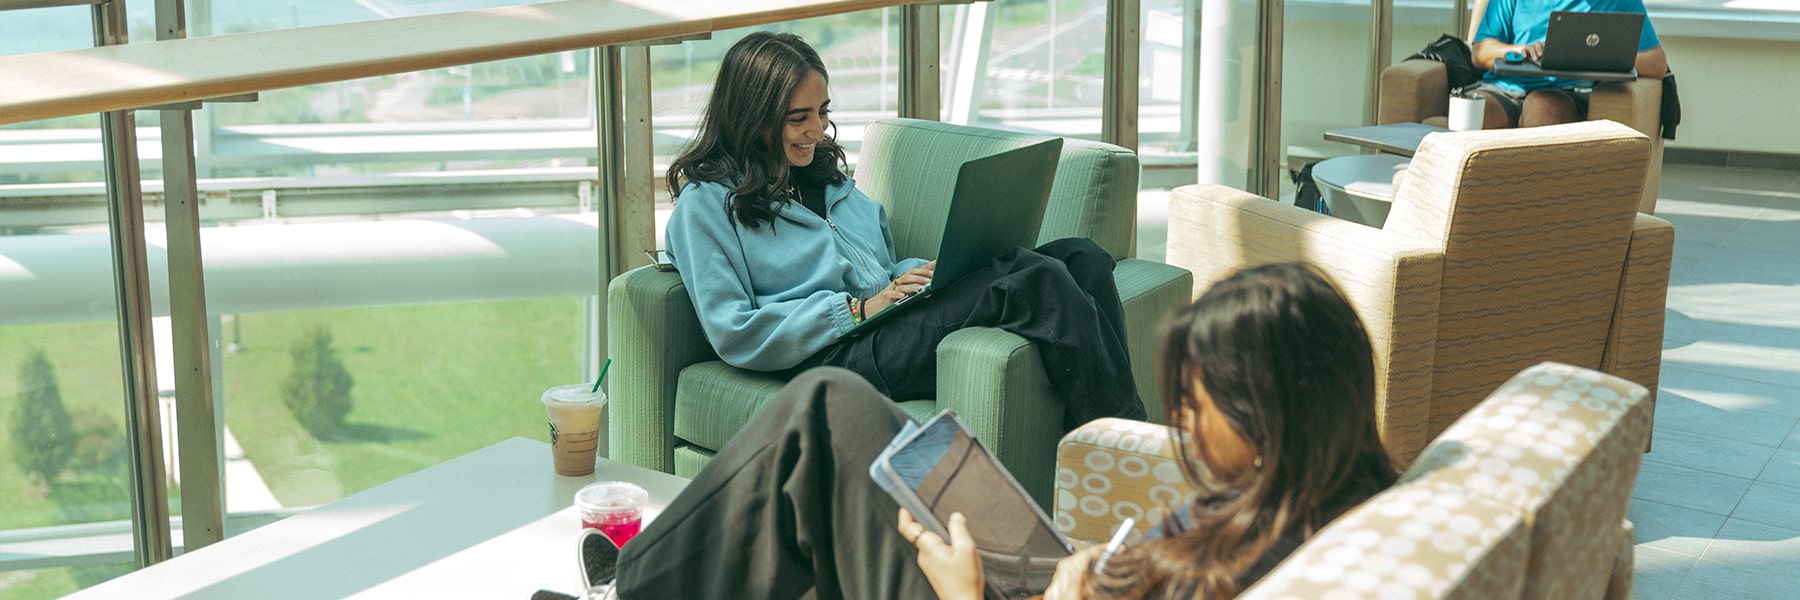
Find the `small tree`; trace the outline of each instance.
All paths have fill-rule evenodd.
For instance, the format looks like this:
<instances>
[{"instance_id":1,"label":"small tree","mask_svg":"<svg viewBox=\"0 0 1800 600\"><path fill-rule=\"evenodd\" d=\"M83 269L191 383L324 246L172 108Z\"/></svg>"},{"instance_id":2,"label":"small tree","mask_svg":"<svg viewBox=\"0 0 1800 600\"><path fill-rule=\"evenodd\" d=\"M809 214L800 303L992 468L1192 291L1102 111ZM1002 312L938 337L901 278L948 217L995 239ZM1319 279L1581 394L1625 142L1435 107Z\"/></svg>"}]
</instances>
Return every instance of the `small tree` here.
<instances>
[{"instance_id":1,"label":"small tree","mask_svg":"<svg viewBox=\"0 0 1800 600\"><path fill-rule=\"evenodd\" d=\"M22 471L46 485L52 484L69 465L75 454L75 441L73 421L63 403L55 377L54 368L42 350L37 350L21 364L20 376L23 392L13 413L10 432L14 459Z\"/></svg>"},{"instance_id":2,"label":"small tree","mask_svg":"<svg viewBox=\"0 0 1800 600\"><path fill-rule=\"evenodd\" d=\"M72 455L67 470L60 481L51 487L49 498L56 504L62 521L70 524L131 519L128 456L126 437L119 425L104 412L78 407L72 413L73 428ZM80 573L71 573L80 579Z\"/></svg>"},{"instance_id":3,"label":"small tree","mask_svg":"<svg viewBox=\"0 0 1800 600\"><path fill-rule=\"evenodd\" d=\"M292 348L293 369L283 389L283 401L299 423L316 437L334 432L342 426L351 408L351 391L354 381L332 347L332 336L324 327L315 327Z\"/></svg>"},{"instance_id":4,"label":"small tree","mask_svg":"<svg viewBox=\"0 0 1800 600\"><path fill-rule=\"evenodd\" d=\"M111 493L108 497L116 499L130 494L125 482L129 479L128 466L129 453L125 434L117 423L105 414L96 410L77 409L72 416L73 425L72 429L73 437L71 459L68 469L85 478L97 478ZM114 518L129 518L129 514L124 516Z\"/></svg>"}]
</instances>

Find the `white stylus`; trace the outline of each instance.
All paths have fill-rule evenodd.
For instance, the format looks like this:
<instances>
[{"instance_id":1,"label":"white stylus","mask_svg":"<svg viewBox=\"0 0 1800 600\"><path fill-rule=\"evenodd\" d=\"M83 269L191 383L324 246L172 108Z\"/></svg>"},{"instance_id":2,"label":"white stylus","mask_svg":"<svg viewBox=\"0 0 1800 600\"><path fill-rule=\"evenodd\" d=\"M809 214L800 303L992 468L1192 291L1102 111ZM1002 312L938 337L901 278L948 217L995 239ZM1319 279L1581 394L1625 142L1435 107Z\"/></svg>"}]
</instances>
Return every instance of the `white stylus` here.
<instances>
[{"instance_id":1,"label":"white stylus","mask_svg":"<svg viewBox=\"0 0 1800 600\"><path fill-rule=\"evenodd\" d=\"M1095 563L1094 569L1095 573L1103 572L1109 559L1121 548L1128 534L1133 530L1135 523L1135 518L1126 518L1120 525Z\"/></svg>"}]
</instances>

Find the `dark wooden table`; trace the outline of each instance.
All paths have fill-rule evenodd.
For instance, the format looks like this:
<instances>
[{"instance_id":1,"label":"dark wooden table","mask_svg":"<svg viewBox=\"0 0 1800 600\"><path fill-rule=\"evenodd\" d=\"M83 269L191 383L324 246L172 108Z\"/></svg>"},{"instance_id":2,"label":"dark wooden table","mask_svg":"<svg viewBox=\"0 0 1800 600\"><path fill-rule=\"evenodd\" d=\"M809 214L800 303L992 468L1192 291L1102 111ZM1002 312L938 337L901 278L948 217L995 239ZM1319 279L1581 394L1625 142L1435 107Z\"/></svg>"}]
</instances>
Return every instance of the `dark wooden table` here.
<instances>
[{"instance_id":1,"label":"dark wooden table","mask_svg":"<svg viewBox=\"0 0 1800 600\"><path fill-rule=\"evenodd\" d=\"M1383 152L1411 157L1414 153L1426 134L1451 131L1445 128L1415 123L1390 124L1331 130L1324 132L1323 139L1370 148Z\"/></svg>"}]
</instances>

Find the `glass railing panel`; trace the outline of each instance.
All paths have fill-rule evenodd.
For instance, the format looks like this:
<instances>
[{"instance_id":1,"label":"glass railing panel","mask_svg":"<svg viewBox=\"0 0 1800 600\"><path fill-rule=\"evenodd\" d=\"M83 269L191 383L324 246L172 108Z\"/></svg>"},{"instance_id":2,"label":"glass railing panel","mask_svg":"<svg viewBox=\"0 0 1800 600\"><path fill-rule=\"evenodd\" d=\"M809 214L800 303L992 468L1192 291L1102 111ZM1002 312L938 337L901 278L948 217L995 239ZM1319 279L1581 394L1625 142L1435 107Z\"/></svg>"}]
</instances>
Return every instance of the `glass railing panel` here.
<instances>
[{"instance_id":1,"label":"glass railing panel","mask_svg":"<svg viewBox=\"0 0 1800 600\"><path fill-rule=\"evenodd\" d=\"M277 2L262 0L187 0L187 10L193 24L189 34L194 36L262 31L416 16L516 5L536 4L553 0L316 0Z\"/></svg>"},{"instance_id":2,"label":"glass railing panel","mask_svg":"<svg viewBox=\"0 0 1800 600\"><path fill-rule=\"evenodd\" d=\"M591 52L578 51L263 92L254 103L215 103L196 113L202 240L217 394L222 407L228 515L282 513L326 503L512 437L549 440L539 395L549 387L580 382L596 371L603 349L596 346L599 238L593 199L597 176Z\"/></svg>"},{"instance_id":3,"label":"glass railing panel","mask_svg":"<svg viewBox=\"0 0 1800 600\"><path fill-rule=\"evenodd\" d=\"M567 296L454 302L447 298L411 306L352 306L228 313L220 318L228 476L225 484L228 510L233 514L280 511L323 504L518 435L548 441L539 396L547 387L583 381L584 299ZM591 251L592 237L581 247L570 243L570 251ZM234 290L214 288L215 298ZM334 304L327 295L319 303Z\"/></svg>"},{"instance_id":4,"label":"glass railing panel","mask_svg":"<svg viewBox=\"0 0 1800 600\"><path fill-rule=\"evenodd\" d=\"M1451 0L1395 0L1394 7L1391 53L1392 63L1398 63L1405 60L1445 34L1466 37L1456 30L1455 2ZM1478 19L1480 15L1472 15L1471 19ZM1466 3L1474 4L1473 0Z\"/></svg>"},{"instance_id":5,"label":"glass railing panel","mask_svg":"<svg viewBox=\"0 0 1800 600\"><path fill-rule=\"evenodd\" d=\"M1106 3L1093 0L997 0L973 5L959 5L954 12L946 11L946 31L964 31L962 40L953 40L945 47L946 85L950 94L956 94L954 69L976 63L961 56L966 48L979 47L985 67L980 77L968 78L974 98L969 117L970 124L1094 139L1100 138L1105 54ZM986 11L985 19L991 31L984 46L976 46L982 39L975 11Z\"/></svg>"},{"instance_id":6,"label":"glass railing panel","mask_svg":"<svg viewBox=\"0 0 1800 600\"><path fill-rule=\"evenodd\" d=\"M8 55L87 48L93 45L91 9L84 6L65 6L0 12L0 33L0 55Z\"/></svg>"},{"instance_id":7,"label":"glass railing panel","mask_svg":"<svg viewBox=\"0 0 1800 600\"><path fill-rule=\"evenodd\" d=\"M655 157L658 175L693 139L726 50L756 29L797 34L818 52L830 77L831 115L839 142L845 147L854 166L863 128L869 121L898 115L899 47L900 8L886 8L779 23L759 28L717 31L707 39L651 47L652 123L656 130ZM668 194L659 182L658 198L666 202Z\"/></svg>"},{"instance_id":8,"label":"glass railing panel","mask_svg":"<svg viewBox=\"0 0 1800 600\"><path fill-rule=\"evenodd\" d=\"M102 200L69 205L56 191L69 183L22 183L19 175L0 177L0 307L0 395L0 514L0 597L21 599L56 598L130 571L132 564L131 499L126 410L103 184L96 173L72 184L94 186ZM22 151L16 136L58 129L29 129L46 123L26 123L0 130L0 158ZM86 226L47 225L35 217L46 212L77 216ZM62 119L59 124L98 128L98 117ZM98 140L77 152L80 159L99 161Z\"/></svg>"},{"instance_id":9,"label":"glass railing panel","mask_svg":"<svg viewBox=\"0 0 1800 600\"><path fill-rule=\"evenodd\" d=\"M1369 72L1372 35L1370 0L1307 1L1286 3L1282 73L1281 166L1296 170L1301 163L1358 152L1356 148L1323 140L1323 133L1328 130L1364 125L1367 102L1367 76ZM1285 175L1282 179L1284 191L1288 190L1290 181Z\"/></svg>"},{"instance_id":10,"label":"glass railing panel","mask_svg":"<svg viewBox=\"0 0 1800 600\"><path fill-rule=\"evenodd\" d=\"M211 104L194 114L205 274L216 401L221 405L227 522L243 515L284 514L332 501L509 438L549 439L539 395L549 387L580 382L595 372L599 238L593 203L596 168L591 52L562 53L262 92L255 102Z\"/></svg>"},{"instance_id":11,"label":"glass railing panel","mask_svg":"<svg viewBox=\"0 0 1800 600\"><path fill-rule=\"evenodd\" d=\"M1140 60L1139 121L1139 152L1147 163L1159 162L1160 157L1191 156L1197 145L1195 114L1197 70L1191 67L1195 61L1198 39L1197 22L1198 8L1195 2L1180 0L1142 0L1141 30L1143 37Z\"/></svg>"},{"instance_id":12,"label":"glass railing panel","mask_svg":"<svg viewBox=\"0 0 1800 600\"><path fill-rule=\"evenodd\" d=\"M603 349L596 346L599 235L592 207L596 160L590 53L570 52L454 68L263 92L255 103L212 104L194 114L202 252L205 257L215 397L222 405L227 533L338 498L517 435L548 441L539 394L550 386L581 382L595 372ZM110 307L111 289L98 120L91 116L0 127L0 241L31 255L54 254L53 264L0 256L0 298L30 298L48 306ZM93 325L111 346L53 329L110 317L34 314L7 299L0 334L0 356L20 362L30 355L29 340L84 341L87 353L49 352L59 380L79 379L81 404L104 403L123 424L116 328L110 320ZM0 596L13 597L14 588L51 598L103 579L90 564L130 553L128 527L120 522L104 544L43 562L68 565L0 578ZM137 112L157 312L168 315L159 112ZM64 541L99 535L75 530L38 531L66 525L49 487L0 472L4 529ZM340 420L307 426L298 390L334 389L309 401L350 407ZM0 408L11 413L22 391L20 364L0 364ZM49 277L104 297L7 290ZM173 387L168 318L160 316L157 357L165 388ZM87 500L76 508L111 511L114 507ZM96 251L64 251L74 240ZM84 411L77 425L97 427ZM105 394L86 388L111 384Z\"/></svg>"}]
</instances>

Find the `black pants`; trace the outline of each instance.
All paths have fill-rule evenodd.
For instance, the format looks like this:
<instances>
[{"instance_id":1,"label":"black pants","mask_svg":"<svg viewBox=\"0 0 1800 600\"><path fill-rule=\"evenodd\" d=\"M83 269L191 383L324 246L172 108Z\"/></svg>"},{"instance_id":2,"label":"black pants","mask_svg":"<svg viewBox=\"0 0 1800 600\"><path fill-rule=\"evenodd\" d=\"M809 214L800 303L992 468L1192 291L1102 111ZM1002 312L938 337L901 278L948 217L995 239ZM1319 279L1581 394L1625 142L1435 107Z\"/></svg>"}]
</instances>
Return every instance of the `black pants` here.
<instances>
[{"instance_id":1,"label":"black pants","mask_svg":"<svg viewBox=\"0 0 1800 600\"><path fill-rule=\"evenodd\" d=\"M754 416L661 514L623 548L617 580L621 598L632 600L689 599L793 599L814 588L818 600L935 598L917 563L913 548L896 530L898 505L869 479L868 466L909 418L855 373L825 367L802 374Z\"/></svg>"},{"instance_id":2,"label":"black pants","mask_svg":"<svg viewBox=\"0 0 1800 600\"><path fill-rule=\"evenodd\" d=\"M1068 238L1045 244L1034 250L1016 249L994 260L988 267L962 278L880 325L873 331L836 343L803 362L800 369L822 365L843 367L863 376L882 393L897 400L936 398L936 348L944 337L964 327L994 326L1035 343L1052 388L1061 391L1065 431L1102 416L1144 420L1145 411L1131 375L1121 303L1113 275L1114 262L1109 253L1087 238Z\"/></svg>"}]
</instances>

